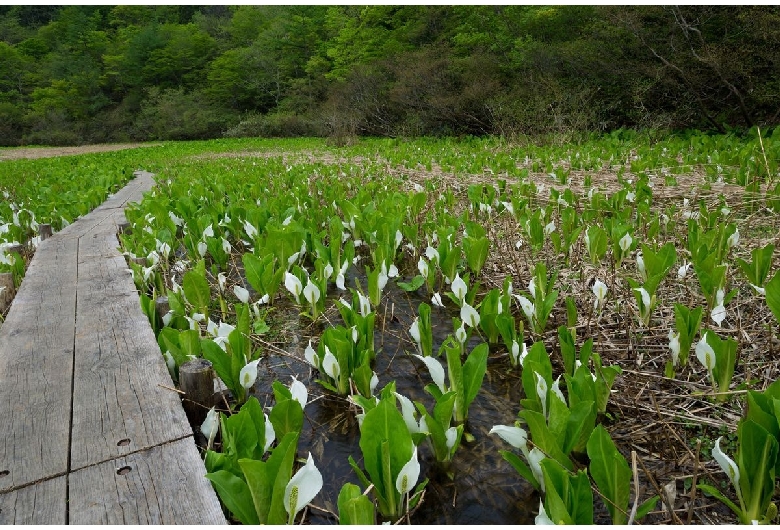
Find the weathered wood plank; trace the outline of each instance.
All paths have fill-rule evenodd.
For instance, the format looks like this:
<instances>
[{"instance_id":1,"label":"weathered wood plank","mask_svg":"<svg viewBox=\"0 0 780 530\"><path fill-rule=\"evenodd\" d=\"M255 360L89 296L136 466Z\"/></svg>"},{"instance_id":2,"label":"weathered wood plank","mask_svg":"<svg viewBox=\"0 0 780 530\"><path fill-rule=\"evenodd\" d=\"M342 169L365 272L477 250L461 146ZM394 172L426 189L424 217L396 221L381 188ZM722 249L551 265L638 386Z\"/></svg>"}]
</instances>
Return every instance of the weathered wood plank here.
<instances>
[{"instance_id":1,"label":"weathered wood plank","mask_svg":"<svg viewBox=\"0 0 780 530\"><path fill-rule=\"evenodd\" d=\"M116 226L120 219L123 220L123 208L130 202L141 202L144 193L153 187L154 181L151 173L139 171L131 182L96 208L59 232L61 237L83 237L98 225L105 224L116 232Z\"/></svg>"},{"instance_id":2,"label":"weathered wood plank","mask_svg":"<svg viewBox=\"0 0 780 530\"><path fill-rule=\"evenodd\" d=\"M116 249L118 243L114 233L105 234L98 228L79 240L79 276L76 326L71 469L77 469L115 458L121 455L191 435L192 430L183 412L178 395L169 389L174 387L163 358L147 320L141 309L126 262Z\"/></svg>"},{"instance_id":3,"label":"weathered wood plank","mask_svg":"<svg viewBox=\"0 0 780 530\"><path fill-rule=\"evenodd\" d=\"M67 486L66 477L61 476L0 495L0 525L32 524L41 525L66 525L66 490Z\"/></svg>"},{"instance_id":4,"label":"weathered wood plank","mask_svg":"<svg viewBox=\"0 0 780 530\"><path fill-rule=\"evenodd\" d=\"M205 477L205 469L191 437L83 469L70 474L70 524L222 524L226 523L211 485Z\"/></svg>"},{"instance_id":5,"label":"weathered wood plank","mask_svg":"<svg viewBox=\"0 0 780 530\"><path fill-rule=\"evenodd\" d=\"M73 364L74 329L76 297L74 286L77 278L77 240L53 238L40 244L0 332L0 408L3 412L4 435L0 439L0 491L5 491L67 472L69 431L71 407L71 376Z\"/></svg>"}]
</instances>

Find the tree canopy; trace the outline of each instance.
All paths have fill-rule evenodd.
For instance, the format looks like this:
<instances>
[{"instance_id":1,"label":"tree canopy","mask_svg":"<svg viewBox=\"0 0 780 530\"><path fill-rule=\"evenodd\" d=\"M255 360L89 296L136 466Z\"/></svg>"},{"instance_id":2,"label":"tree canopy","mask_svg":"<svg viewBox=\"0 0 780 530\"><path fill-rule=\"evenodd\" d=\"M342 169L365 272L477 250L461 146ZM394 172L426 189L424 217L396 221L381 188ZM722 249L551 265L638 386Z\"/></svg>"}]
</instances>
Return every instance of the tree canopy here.
<instances>
[{"instance_id":1,"label":"tree canopy","mask_svg":"<svg viewBox=\"0 0 780 530\"><path fill-rule=\"evenodd\" d=\"M673 129L694 128L718 130L776 124L780 118L780 10L777 6L353 6L27 6L0 6L0 142L5 145L58 144L135 140L215 138L220 136L387 135L539 134L602 131L624 127Z\"/></svg>"}]
</instances>

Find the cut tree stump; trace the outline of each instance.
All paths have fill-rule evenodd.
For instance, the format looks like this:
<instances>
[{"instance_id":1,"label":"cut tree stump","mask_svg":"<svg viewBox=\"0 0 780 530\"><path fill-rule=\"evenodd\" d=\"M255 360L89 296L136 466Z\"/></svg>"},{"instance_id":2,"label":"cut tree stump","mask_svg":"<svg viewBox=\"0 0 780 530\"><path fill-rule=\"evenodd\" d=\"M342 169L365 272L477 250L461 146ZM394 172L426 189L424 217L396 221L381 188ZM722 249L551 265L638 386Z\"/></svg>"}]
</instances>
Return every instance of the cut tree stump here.
<instances>
[{"instance_id":1,"label":"cut tree stump","mask_svg":"<svg viewBox=\"0 0 780 530\"><path fill-rule=\"evenodd\" d=\"M201 425L205 419L208 411L214 404L214 374L211 363L204 359L192 359L179 367L179 379L180 389L185 393L182 399L185 412L192 426L196 427Z\"/></svg>"}]
</instances>

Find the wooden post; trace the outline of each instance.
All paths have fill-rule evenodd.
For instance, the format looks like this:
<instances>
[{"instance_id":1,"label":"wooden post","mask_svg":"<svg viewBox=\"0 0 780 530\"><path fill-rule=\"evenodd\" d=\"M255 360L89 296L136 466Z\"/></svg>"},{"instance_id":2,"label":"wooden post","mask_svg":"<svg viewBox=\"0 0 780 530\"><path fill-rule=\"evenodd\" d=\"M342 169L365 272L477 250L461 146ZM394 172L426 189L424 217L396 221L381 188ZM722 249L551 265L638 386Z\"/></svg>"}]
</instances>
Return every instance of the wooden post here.
<instances>
[{"instance_id":1,"label":"wooden post","mask_svg":"<svg viewBox=\"0 0 780 530\"><path fill-rule=\"evenodd\" d=\"M162 320L168 312L170 308L167 296L159 296L156 300L156 312L159 318Z\"/></svg>"},{"instance_id":2,"label":"wooden post","mask_svg":"<svg viewBox=\"0 0 780 530\"><path fill-rule=\"evenodd\" d=\"M5 312L10 306L15 294L14 282L12 273L0 273L0 312Z\"/></svg>"},{"instance_id":3,"label":"wooden post","mask_svg":"<svg viewBox=\"0 0 780 530\"><path fill-rule=\"evenodd\" d=\"M22 254L24 247L23 245L17 243L17 244L12 245L7 247L7 252L11 254L16 253L20 255Z\"/></svg>"},{"instance_id":4,"label":"wooden post","mask_svg":"<svg viewBox=\"0 0 780 530\"><path fill-rule=\"evenodd\" d=\"M51 224L39 224L39 234L41 241L45 240L52 236L53 233Z\"/></svg>"},{"instance_id":5,"label":"wooden post","mask_svg":"<svg viewBox=\"0 0 780 530\"><path fill-rule=\"evenodd\" d=\"M146 257L142 256L136 256L138 257L131 258L131 262L142 266L143 267L147 267L148 265L148 260Z\"/></svg>"},{"instance_id":6,"label":"wooden post","mask_svg":"<svg viewBox=\"0 0 780 530\"><path fill-rule=\"evenodd\" d=\"M183 397L183 407L190 423L194 428L198 428L204 421L207 413L214 403L214 376L211 363L204 358L190 360L179 367L179 381L181 390L186 393Z\"/></svg>"}]
</instances>

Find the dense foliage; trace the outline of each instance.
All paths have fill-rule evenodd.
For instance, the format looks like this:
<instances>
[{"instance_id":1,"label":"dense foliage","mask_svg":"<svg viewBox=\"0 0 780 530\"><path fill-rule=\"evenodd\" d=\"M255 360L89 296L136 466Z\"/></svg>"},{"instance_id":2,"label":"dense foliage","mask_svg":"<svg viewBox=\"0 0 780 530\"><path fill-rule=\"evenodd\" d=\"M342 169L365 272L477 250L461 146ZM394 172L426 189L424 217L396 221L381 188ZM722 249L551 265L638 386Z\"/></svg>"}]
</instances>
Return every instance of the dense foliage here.
<instances>
[{"instance_id":1,"label":"dense foliage","mask_svg":"<svg viewBox=\"0 0 780 530\"><path fill-rule=\"evenodd\" d=\"M722 132L728 128L778 123L780 9L775 6L342 6L0 6L0 142L6 145L122 141L132 139L197 139L249 135L272 136L325 135L343 139L356 135L542 134L609 130L622 127L705 128Z\"/></svg>"}]
</instances>

